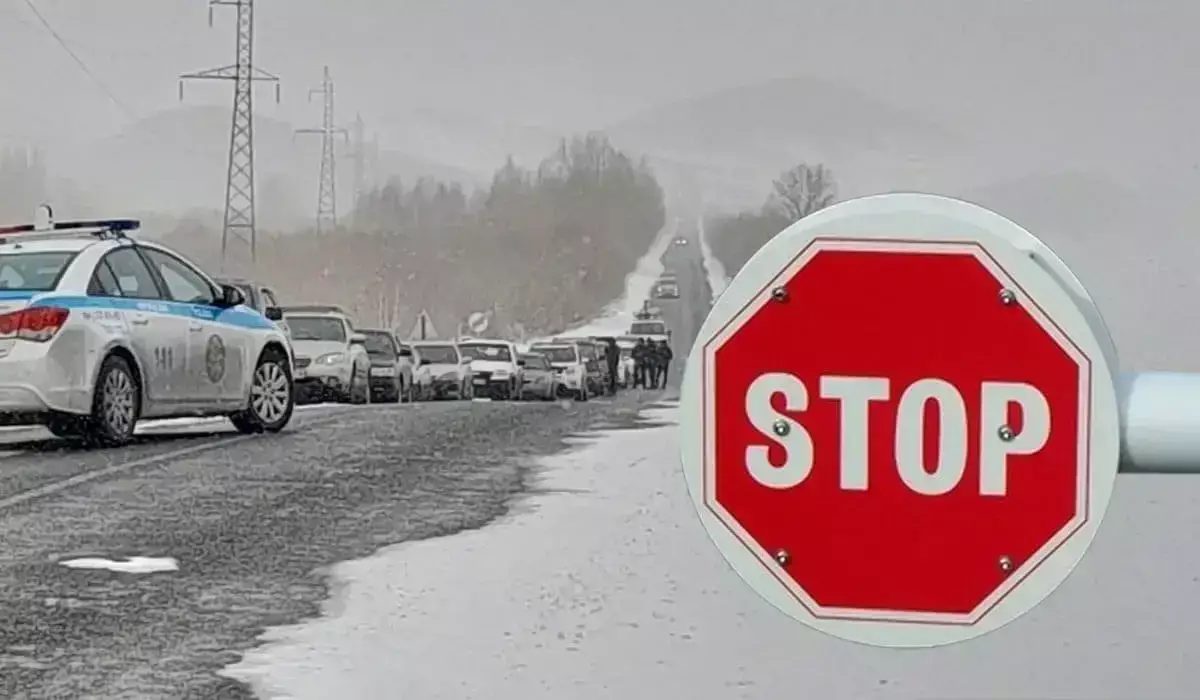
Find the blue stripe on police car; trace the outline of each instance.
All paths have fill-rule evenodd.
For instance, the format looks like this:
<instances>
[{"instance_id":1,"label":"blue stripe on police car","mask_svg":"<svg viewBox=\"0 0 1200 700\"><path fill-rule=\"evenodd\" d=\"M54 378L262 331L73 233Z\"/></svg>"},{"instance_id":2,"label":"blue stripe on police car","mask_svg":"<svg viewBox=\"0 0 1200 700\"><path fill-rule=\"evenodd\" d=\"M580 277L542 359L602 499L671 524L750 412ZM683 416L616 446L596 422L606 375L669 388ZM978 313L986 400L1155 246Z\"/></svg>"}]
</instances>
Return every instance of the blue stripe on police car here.
<instances>
[{"instance_id":1,"label":"blue stripe on police car","mask_svg":"<svg viewBox=\"0 0 1200 700\"><path fill-rule=\"evenodd\" d=\"M219 308L206 305L160 300L146 300L112 297L56 296L52 293L10 292L0 291L0 300L11 299L32 299L30 306L57 306L63 308L111 309L152 313L200 319L220 324L251 329L277 329L276 325L260 313L248 307Z\"/></svg>"}]
</instances>

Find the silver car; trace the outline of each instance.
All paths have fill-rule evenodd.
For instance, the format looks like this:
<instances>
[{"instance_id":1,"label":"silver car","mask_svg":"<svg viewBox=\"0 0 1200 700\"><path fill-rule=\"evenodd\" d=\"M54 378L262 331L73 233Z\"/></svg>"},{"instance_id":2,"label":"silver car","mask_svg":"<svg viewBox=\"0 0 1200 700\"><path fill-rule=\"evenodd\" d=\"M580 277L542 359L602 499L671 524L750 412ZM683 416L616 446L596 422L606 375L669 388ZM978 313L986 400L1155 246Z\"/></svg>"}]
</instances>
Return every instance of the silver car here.
<instances>
[{"instance_id":1,"label":"silver car","mask_svg":"<svg viewBox=\"0 0 1200 700\"><path fill-rule=\"evenodd\" d=\"M369 376L371 361L365 347L366 337L355 331L349 318L340 308L329 306L290 306L283 309L288 326L294 352L296 390L299 397L309 400L332 400L345 403L366 403L370 401Z\"/></svg>"},{"instance_id":2,"label":"silver car","mask_svg":"<svg viewBox=\"0 0 1200 700\"><path fill-rule=\"evenodd\" d=\"M521 398L536 398L549 401L555 399L559 392L559 386L558 373L546 355L536 352L531 352L520 356L520 361L523 371L522 379L523 385L520 391Z\"/></svg>"}]
</instances>

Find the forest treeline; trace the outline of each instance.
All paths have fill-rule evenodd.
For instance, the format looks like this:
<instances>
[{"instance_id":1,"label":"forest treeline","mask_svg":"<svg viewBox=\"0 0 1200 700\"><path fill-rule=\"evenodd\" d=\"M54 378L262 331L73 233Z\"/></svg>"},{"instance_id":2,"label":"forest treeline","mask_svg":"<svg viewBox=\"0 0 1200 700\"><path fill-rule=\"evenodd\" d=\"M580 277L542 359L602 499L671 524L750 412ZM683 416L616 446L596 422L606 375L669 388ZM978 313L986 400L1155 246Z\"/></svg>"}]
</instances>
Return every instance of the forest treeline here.
<instances>
[{"instance_id":1,"label":"forest treeline","mask_svg":"<svg viewBox=\"0 0 1200 700\"><path fill-rule=\"evenodd\" d=\"M647 165L617 150L600 134L564 139L556 150L532 170L509 160L496 171L489 188L468 192L455 182L393 180L361 195L353 210L343 215L337 231L259 232L257 277L277 289L285 303L321 302L341 305L354 314L360 324L408 330L423 308L429 313L440 336L450 335L471 312L490 312L494 332L524 334L555 332L590 317L623 292L625 278L650 246L665 221L662 189ZM149 224L143 234L166 241L216 275L220 270L220 232L214 221L190 221L162 231ZM12 197L23 213L37 197L31 192ZM244 265L233 265L228 272L241 276L250 274Z\"/></svg>"},{"instance_id":2,"label":"forest treeline","mask_svg":"<svg viewBox=\"0 0 1200 700\"><path fill-rule=\"evenodd\" d=\"M836 181L832 172L826 165L801 163L783 172L771 184L771 190L764 204L758 209L710 217L705 223L705 233L713 254L731 277L768 241L792 223L833 203L837 195Z\"/></svg>"}]
</instances>

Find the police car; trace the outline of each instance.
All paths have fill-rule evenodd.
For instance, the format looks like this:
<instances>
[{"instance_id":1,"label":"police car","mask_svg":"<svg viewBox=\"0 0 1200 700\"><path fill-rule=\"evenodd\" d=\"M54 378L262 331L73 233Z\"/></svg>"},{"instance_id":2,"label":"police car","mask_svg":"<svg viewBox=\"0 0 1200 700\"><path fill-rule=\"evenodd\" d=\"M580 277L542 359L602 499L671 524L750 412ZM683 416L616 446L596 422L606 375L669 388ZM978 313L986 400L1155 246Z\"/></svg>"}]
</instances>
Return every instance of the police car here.
<instances>
[{"instance_id":1,"label":"police car","mask_svg":"<svg viewBox=\"0 0 1200 700\"><path fill-rule=\"evenodd\" d=\"M38 224L0 227L0 425L42 424L59 437L81 438L95 446L115 446L129 442L138 419L227 415L241 433L278 432L289 422L294 408L291 359L286 338L269 316L244 306L244 294L234 286L219 284L182 257L163 246L129 239L126 234L141 225L134 220L52 222L48 207L43 207Z\"/></svg>"}]
</instances>

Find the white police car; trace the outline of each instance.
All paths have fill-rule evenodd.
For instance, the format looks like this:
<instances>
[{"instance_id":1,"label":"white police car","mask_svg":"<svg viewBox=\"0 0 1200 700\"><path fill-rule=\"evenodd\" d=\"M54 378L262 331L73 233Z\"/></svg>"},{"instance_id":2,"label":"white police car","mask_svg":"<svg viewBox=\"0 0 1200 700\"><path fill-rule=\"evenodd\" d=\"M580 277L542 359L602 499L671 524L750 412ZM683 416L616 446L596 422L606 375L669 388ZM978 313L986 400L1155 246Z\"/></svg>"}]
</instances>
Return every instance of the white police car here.
<instances>
[{"instance_id":1,"label":"white police car","mask_svg":"<svg viewBox=\"0 0 1200 700\"><path fill-rule=\"evenodd\" d=\"M290 421L294 405L291 358L286 337L269 317L243 305L244 294L235 287L219 284L182 257L163 246L129 239L125 233L140 227L135 220L52 222L45 206L38 224L0 227L0 424L42 424L59 437L81 438L94 445L119 445L130 441L138 419L226 415L241 432L279 431Z\"/></svg>"}]
</instances>

